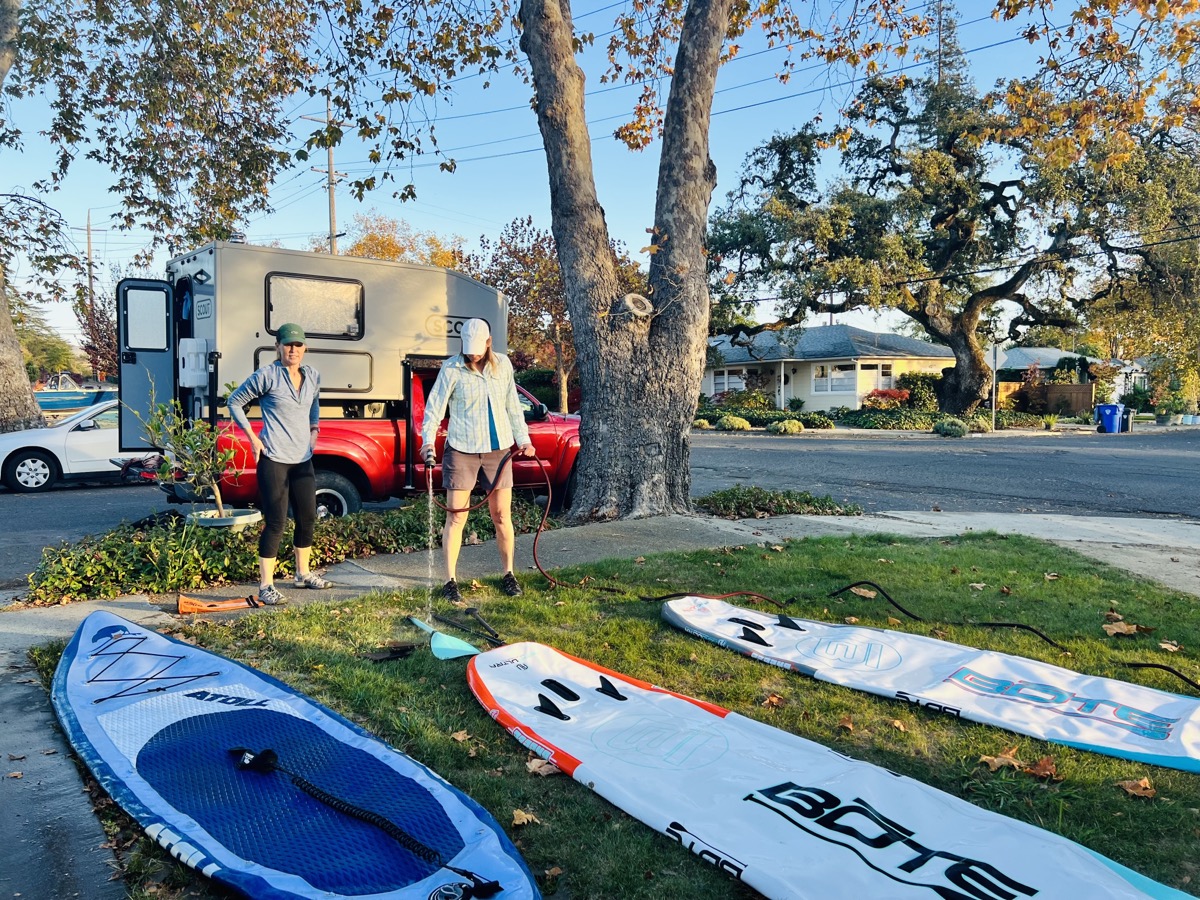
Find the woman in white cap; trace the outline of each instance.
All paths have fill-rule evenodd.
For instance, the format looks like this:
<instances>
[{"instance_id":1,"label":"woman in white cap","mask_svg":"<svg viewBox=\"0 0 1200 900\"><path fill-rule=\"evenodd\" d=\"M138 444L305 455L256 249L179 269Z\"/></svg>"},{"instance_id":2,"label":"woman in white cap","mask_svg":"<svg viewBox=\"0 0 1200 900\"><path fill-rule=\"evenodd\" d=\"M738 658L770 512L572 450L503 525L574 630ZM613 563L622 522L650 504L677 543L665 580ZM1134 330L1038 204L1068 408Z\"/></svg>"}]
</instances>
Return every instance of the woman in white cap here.
<instances>
[{"instance_id":1,"label":"woman in white cap","mask_svg":"<svg viewBox=\"0 0 1200 900\"><path fill-rule=\"evenodd\" d=\"M260 502L265 524L259 540L259 602L272 606L286 601L274 585L275 564L290 501L294 517L295 588L327 589L333 585L310 570L310 556L316 517L315 480L312 457L319 431L319 374L313 367L303 364L307 338L300 324L288 323L280 326L276 336L277 360L255 371L228 397L229 414L247 436L253 448ZM261 433L255 434L243 407L258 401L262 419Z\"/></svg>"},{"instance_id":2,"label":"woman in white cap","mask_svg":"<svg viewBox=\"0 0 1200 900\"><path fill-rule=\"evenodd\" d=\"M462 353L445 361L426 403L422 433L422 457L427 467L436 463L435 437L448 408L449 426L442 466L442 482L450 510L463 510L470 505L470 494L481 474L486 488L490 489L489 510L496 532L496 541L504 572L500 588L509 596L519 596L523 590L513 574L514 536L511 513L512 464L500 465L513 445L518 448L514 455L535 456L515 386L512 366L507 356L493 351L489 323L477 318L466 321L461 329ZM453 602L462 599L455 575L467 512L447 512L442 538L446 577L442 595Z\"/></svg>"}]
</instances>

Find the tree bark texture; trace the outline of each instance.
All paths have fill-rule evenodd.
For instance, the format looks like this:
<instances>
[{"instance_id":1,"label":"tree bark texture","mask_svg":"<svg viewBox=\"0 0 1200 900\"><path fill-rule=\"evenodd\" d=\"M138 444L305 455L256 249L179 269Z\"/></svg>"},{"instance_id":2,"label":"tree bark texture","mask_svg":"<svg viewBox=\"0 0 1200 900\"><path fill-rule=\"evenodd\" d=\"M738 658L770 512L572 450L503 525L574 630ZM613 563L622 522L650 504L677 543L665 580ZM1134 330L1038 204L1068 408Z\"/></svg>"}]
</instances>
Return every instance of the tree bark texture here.
<instances>
[{"instance_id":1,"label":"tree bark texture","mask_svg":"<svg viewBox=\"0 0 1200 900\"><path fill-rule=\"evenodd\" d=\"M715 184L715 169L708 155L708 129L721 45L728 26L732 0L694 0L687 10L665 118L650 275L650 308L621 294L603 211L596 193L584 106L584 77L574 58L574 37L568 0L523 0L519 16L523 29L521 47L529 59L536 92L535 107L547 154L554 233L575 337L576 359L582 390L581 449L576 493L570 516L574 519L644 517L690 510L690 428L700 390L707 338L708 304L704 246L708 207Z\"/></svg>"},{"instance_id":2,"label":"tree bark texture","mask_svg":"<svg viewBox=\"0 0 1200 900\"><path fill-rule=\"evenodd\" d=\"M11 316L4 265L0 262L0 433L22 429L44 424L44 418L35 398L24 367L22 354ZM0 88L2 88L15 58L15 43L17 35L18 16L21 4L18 0L0 0Z\"/></svg>"},{"instance_id":3,"label":"tree bark texture","mask_svg":"<svg viewBox=\"0 0 1200 900\"><path fill-rule=\"evenodd\" d=\"M44 417L35 397L25 369L21 349L12 320L4 269L0 264L0 433L13 431L44 425Z\"/></svg>"},{"instance_id":4,"label":"tree bark texture","mask_svg":"<svg viewBox=\"0 0 1200 900\"><path fill-rule=\"evenodd\" d=\"M969 331L959 328L946 335L947 342L955 355L956 365L952 368L943 369L939 404L942 410L953 415L970 415L989 394L993 373L975 336L973 329Z\"/></svg>"}]
</instances>

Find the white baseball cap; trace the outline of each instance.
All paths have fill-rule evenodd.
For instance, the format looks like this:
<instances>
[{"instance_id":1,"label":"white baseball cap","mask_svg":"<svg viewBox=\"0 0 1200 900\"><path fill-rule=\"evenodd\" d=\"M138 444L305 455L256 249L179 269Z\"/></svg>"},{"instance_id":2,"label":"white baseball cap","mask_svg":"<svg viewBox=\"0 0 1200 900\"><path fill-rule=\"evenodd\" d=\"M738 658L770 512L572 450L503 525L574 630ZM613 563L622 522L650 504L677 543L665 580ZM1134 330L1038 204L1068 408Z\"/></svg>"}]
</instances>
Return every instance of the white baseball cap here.
<instances>
[{"instance_id":1,"label":"white baseball cap","mask_svg":"<svg viewBox=\"0 0 1200 900\"><path fill-rule=\"evenodd\" d=\"M466 356L473 356L485 354L487 347L487 341L490 337L490 328L484 319L474 318L465 322L461 329L460 335L462 343L462 353Z\"/></svg>"}]
</instances>

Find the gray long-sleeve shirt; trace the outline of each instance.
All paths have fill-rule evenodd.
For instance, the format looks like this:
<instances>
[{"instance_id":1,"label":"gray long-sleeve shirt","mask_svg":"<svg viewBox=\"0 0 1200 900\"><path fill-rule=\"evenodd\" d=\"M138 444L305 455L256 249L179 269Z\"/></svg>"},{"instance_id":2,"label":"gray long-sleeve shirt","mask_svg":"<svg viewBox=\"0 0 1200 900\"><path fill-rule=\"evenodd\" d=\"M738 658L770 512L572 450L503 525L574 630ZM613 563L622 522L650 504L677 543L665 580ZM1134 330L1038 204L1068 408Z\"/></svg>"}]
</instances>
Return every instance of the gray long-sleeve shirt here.
<instances>
[{"instance_id":1,"label":"gray long-sleeve shirt","mask_svg":"<svg viewBox=\"0 0 1200 900\"><path fill-rule=\"evenodd\" d=\"M265 455L274 462L292 464L304 462L312 456L313 442L310 431L319 425L319 399L320 381L318 372L310 366L301 365L301 383L298 391L293 385L286 368L279 360L255 371L228 397L230 416L247 435L254 433L243 408L257 400L260 406L263 424L259 437L263 444Z\"/></svg>"}]
</instances>

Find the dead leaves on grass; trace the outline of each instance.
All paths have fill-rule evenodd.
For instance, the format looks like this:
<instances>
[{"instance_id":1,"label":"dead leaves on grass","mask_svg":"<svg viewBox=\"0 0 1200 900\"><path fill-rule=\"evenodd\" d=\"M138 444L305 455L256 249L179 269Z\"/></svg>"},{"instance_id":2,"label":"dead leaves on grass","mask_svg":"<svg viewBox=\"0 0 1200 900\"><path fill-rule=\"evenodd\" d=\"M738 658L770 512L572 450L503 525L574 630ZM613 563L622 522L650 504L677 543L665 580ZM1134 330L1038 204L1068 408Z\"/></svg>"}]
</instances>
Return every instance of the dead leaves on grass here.
<instances>
[{"instance_id":1,"label":"dead leaves on grass","mask_svg":"<svg viewBox=\"0 0 1200 900\"><path fill-rule=\"evenodd\" d=\"M1152 786L1148 778L1143 777L1142 779L1135 781L1131 780L1119 782L1115 785L1126 792L1129 796L1149 799L1154 797L1157 792Z\"/></svg>"},{"instance_id":2,"label":"dead leaves on grass","mask_svg":"<svg viewBox=\"0 0 1200 900\"><path fill-rule=\"evenodd\" d=\"M1059 776L1053 757L1046 755L1031 765L1017 758L1018 744L1004 749L996 756L981 756L979 762L986 764L991 772L995 773L1003 768L1009 768L1021 773L1040 780L1056 782L1063 780L1063 776Z\"/></svg>"}]
</instances>

